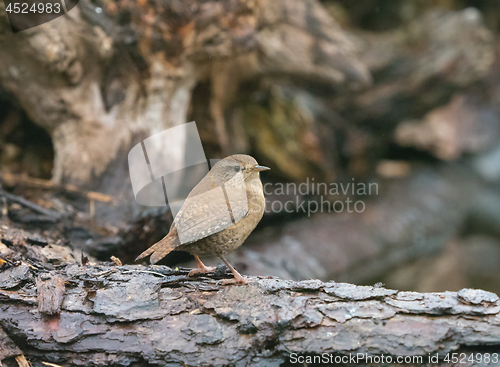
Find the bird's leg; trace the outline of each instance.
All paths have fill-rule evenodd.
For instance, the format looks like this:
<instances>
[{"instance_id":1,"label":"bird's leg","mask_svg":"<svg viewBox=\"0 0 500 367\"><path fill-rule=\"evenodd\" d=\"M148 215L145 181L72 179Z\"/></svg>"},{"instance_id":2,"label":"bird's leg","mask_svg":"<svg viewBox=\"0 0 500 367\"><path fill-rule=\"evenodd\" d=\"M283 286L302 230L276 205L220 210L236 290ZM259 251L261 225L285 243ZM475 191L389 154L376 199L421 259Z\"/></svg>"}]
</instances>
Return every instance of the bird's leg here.
<instances>
[{"instance_id":1,"label":"bird's leg","mask_svg":"<svg viewBox=\"0 0 500 367\"><path fill-rule=\"evenodd\" d=\"M225 264L231 271L233 273L234 279L224 279L221 283L225 285L228 284L240 284L245 285L249 284L249 281L236 271L232 265L226 260L224 256L220 255L222 256L219 256L223 261Z\"/></svg>"},{"instance_id":2,"label":"bird's leg","mask_svg":"<svg viewBox=\"0 0 500 367\"><path fill-rule=\"evenodd\" d=\"M204 274L215 271L215 267L208 267L202 263L202 262L198 256L196 255L194 255L195 259L197 262L198 268L196 269L191 270L188 276L192 276L198 274Z\"/></svg>"}]
</instances>

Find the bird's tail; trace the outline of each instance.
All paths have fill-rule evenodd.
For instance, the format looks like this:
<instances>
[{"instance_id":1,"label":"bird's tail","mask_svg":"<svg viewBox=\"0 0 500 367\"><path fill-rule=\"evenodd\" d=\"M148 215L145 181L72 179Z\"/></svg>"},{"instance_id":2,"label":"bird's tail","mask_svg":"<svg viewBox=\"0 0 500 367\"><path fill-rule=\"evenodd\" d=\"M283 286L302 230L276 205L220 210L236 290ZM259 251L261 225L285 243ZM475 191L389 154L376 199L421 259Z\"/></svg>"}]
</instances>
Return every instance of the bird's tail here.
<instances>
[{"instance_id":1,"label":"bird's tail","mask_svg":"<svg viewBox=\"0 0 500 367\"><path fill-rule=\"evenodd\" d=\"M150 260L150 264L154 264L161 260L164 257L173 250L174 246L174 241L175 239L168 235L161 240L146 250L137 257L136 261L145 257L151 254Z\"/></svg>"}]
</instances>

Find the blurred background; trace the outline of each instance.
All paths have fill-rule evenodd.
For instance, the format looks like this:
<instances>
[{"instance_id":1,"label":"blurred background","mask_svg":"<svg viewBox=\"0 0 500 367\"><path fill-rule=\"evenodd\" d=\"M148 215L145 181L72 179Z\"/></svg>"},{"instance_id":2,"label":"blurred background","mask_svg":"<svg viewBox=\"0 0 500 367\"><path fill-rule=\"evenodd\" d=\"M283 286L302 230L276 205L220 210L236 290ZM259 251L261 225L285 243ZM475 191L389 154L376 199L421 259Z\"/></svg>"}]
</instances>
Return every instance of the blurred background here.
<instances>
[{"instance_id":1,"label":"blurred background","mask_svg":"<svg viewBox=\"0 0 500 367\"><path fill-rule=\"evenodd\" d=\"M125 1L81 1L68 14L41 25L15 33L0 3L0 182L5 193L21 197L56 214L57 218L3 199L0 232L26 230L71 248L73 260L82 252L95 260L106 261L113 255L127 263L167 233L172 219L167 207L143 207L134 201L126 159L131 148L152 134L195 120L208 160L245 152L273 170L261 175L267 190L268 210L254 233L228 260L244 274L277 276L288 279L315 278L364 284L385 283L388 288L422 291L450 291L472 286L500 293L500 68L499 58L500 2L493 0L326 0ZM318 183L377 187L369 192L346 190L318 192L312 182ZM173 266L192 266L189 254L172 253L161 263ZM341 210L338 203L362 201L364 210ZM280 191L279 188L306 183L304 192ZM302 210L312 203L320 203L316 214ZM215 258L206 263L219 264Z\"/></svg>"}]
</instances>

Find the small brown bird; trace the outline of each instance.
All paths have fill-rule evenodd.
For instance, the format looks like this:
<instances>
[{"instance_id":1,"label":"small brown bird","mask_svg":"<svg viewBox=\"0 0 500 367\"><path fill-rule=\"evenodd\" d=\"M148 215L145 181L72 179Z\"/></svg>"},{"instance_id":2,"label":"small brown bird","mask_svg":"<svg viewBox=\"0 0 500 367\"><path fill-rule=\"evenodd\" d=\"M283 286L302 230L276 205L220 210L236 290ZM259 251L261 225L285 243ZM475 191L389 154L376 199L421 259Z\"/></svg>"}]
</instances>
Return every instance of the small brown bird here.
<instances>
[{"instance_id":1,"label":"small brown bird","mask_svg":"<svg viewBox=\"0 0 500 367\"><path fill-rule=\"evenodd\" d=\"M161 240L142 253L136 260L152 254L150 260L151 264L156 263L173 250L186 251L194 255L199 267L191 271L189 275L211 272L216 268L205 266L198 256L211 256L215 255L221 258L234 275L234 280L225 280L225 284L231 283L248 284L247 280L238 273L226 260L225 255L241 246L262 218L265 207L265 199L259 173L270 168L258 165L257 161L252 157L247 155L237 154L225 158L216 163L203 179L193 188L176 216L168 234Z\"/></svg>"}]
</instances>

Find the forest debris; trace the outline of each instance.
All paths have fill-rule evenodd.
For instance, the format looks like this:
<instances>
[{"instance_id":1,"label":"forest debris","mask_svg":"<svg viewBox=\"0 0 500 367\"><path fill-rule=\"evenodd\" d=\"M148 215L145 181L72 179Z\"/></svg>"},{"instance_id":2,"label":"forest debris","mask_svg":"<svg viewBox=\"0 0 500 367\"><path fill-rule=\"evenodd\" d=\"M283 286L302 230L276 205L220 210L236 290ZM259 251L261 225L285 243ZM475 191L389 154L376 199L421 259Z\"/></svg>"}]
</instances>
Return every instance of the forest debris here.
<instances>
[{"instance_id":1,"label":"forest debris","mask_svg":"<svg viewBox=\"0 0 500 367\"><path fill-rule=\"evenodd\" d=\"M64 367L53 363L51 363L42 361L41 363L47 366L52 367Z\"/></svg>"},{"instance_id":2,"label":"forest debris","mask_svg":"<svg viewBox=\"0 0 500 367\"><path fill-rule=\"evenodd\" d=\"M112 264L118 266L122 266L122 263L120 259L114 256L110 256L112 257L110 258L112 262Z\"/></svg>"},{"instance_id":3,"label":"forest debris","mask_svg":"<svg viewBox=\"0 0 500 367\"><path fill-rule=\"evenodd\" d=\"M49 277L43 275L36 279L38 307L39 312L49 315L59 314L65 290L65 279L57 275Z\"/></svg>"},{"instance_id":4,"label":"forest debris","mask_svg":"<svg viewBox=\"0 0 500 367\"><path fill-rule=\"evenodd\" d=\"M0 273L0 289L10 289L16 287L21 283L26 280L30 277L30 269L29 265L25 263L21 263L20 265L12 267Z\"/></svg>"},{"instance_id":5,"label":"forest debris","mask_svg":"<svg viewBox=\"0 0 500 367\"><path fill-rule=\"evenodd\" d=\"M82 245L82 250L94 257L104 259L108 258L119 251L121 246L123 246L124 242L124 238L119 236L107 236L98 238L87 241Z\"/></svg>"},{"instance_id":6,"label":"forest debris","mask_svg":"<svg viewBox=\"0 0 500 367\"><path fill-rule=\"evenodd\" d=\"M81 265L84 266L88 264L89 262L89 258L87 256L86 257L82 251L81 254Z\"/></svg>"},{"instance_id":7,"label":"forest debris","mask_svg":"<svg viewBox=\"0 0 500 367\"><path fill-rule=\"evenodd\" d=\"M60 219L61 214L44 208L38 205L33 203L22 197L8 193L3 190L0 190L0 196L4 196L9 200L13 202L17 203L30 209L34 211L42 214L51 219L56 220Z\"/></svg>"},{"instance_id":8,"label":"forest debris","mask_svg":"<svg viewBox=\"0 0 500 367\"><path fill-rule=\"evenodd\" d=\"M75 193L83 196L89 199L105 203L110 203L114 204L114 199L110 196L102 193L90 191L83 190L74 185L69 184L59 185L50 180L46 180L38 178L35 178L24 175L18 175L7 172L2 172L0 175L0 179L10 186L15 186L19 184L24 184L28 186L49 189L54 189L61 190L65 191L69 193Z\"/></svg>"},{"instance_id":9,"label":"forest debris","mask_svg":"<svg viewBox=\"0 0 500 367\"><path fill-rule=\"evenodd\" d=\"M165 277L165 274L162 274L158 272L150 271L146 270L132 269L134 270L129 270L121 271L121 274L127 274L135 272L142 273L151 274L163 277Z\"/></svg>"},{"instance_id":10,"label":"forest debris","mask_svg":"<svg viewBox=\"0 0 500 367\"><path fill-rule=\"evenodd\" d=\"M32 366L31 363L28 362L23 354L22 354L15 357L17 364L18 362L19 367L30 367Z\"/></svg>"},{"instance_id":11,"label":"forest debris","mask_svg":"<svg viewBox=\"0 0 500 367\"><path fill-rule=\"evenodd\" d=\"M30 244L39 246L44 247L48 245L48 241L44 239L32 237L27 237L26 240L26 242Z\"/></svg>"},{"instance_id":12,"label":"forest debris","mask_svg":"<svg viewBox=\"0 0 500 367\"><path fill-rule=\"evenodd\" d=\"M0 256L1 256L5 257L10 255L15 252L8 247L2 242L0 242Z\"/></svg>"},{"instance_id":13,"label":"forest debris","mask_svg":"<svg viewBox=\"0 0 500 367\"><path fill-rule=\"evenodd\" d=\"M75 263L76 261L73 252L69 247L56 244L52 244L41 249L41 254L46 258L47 262L54 264L62 264Z\"/></svg>"},{"instance_id":14,"label":"forest debris","mask_svg":"<svg viewBox=\"0 0 500 367\"><path fill-rule=\"evenodd\" d=\"M23 264L24 264L28 265L30 269L34 270L38 270L46 268L42 265L43 264L38 263L39 267L34 265L32 260L28 259L26 259L25 263L23 260Z\"/></svg>"},{"instance_id":15,"label":"forest debris","mask_svg":"<svg viewBox=\"0 0 500 367\"><path fill-rule=\"evenodd\" d=\"M6 238L2 238L0 242L7 246L7 247L11 247L14 246L14 242L13 244L12 240Z\"/></svg>"},{"instance_id":16,"label":"forest debris","mask_svg":"<svg viewBox=\"0 0 500 367\"><path fill-rule=\"evenodd\" d=\"M15 344L4 331L1 326L0 328L0 364L3 359L4 359L20 355L23 353Z\"/></svg>"}]
</instances>

